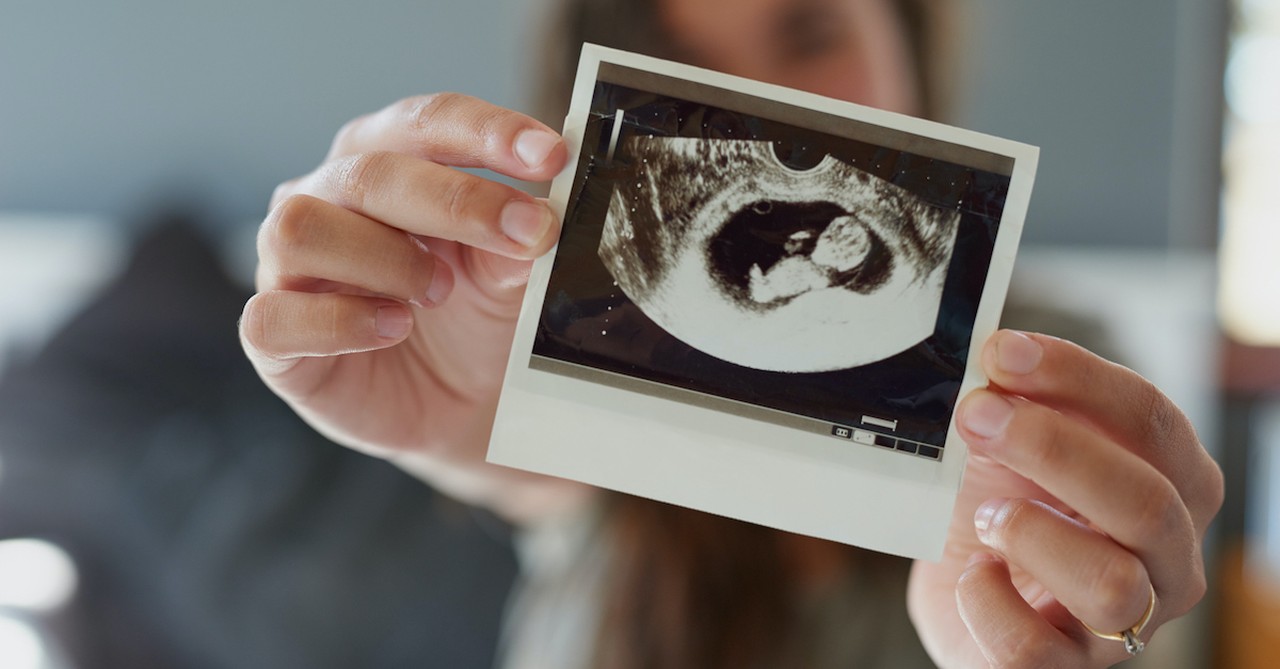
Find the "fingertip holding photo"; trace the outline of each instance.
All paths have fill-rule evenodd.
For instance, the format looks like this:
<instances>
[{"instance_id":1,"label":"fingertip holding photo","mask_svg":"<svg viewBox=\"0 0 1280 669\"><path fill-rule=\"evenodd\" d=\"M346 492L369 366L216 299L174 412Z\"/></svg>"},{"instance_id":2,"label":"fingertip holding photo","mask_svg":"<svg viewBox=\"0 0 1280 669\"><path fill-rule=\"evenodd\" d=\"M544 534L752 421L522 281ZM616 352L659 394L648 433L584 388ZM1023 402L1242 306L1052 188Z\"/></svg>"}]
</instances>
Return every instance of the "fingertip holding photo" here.
<instances>
[{"instance_id":1,"label":"fingertip holding photo","mask_svg":"<svg viewBox=\"0 0 1280 669\"><path fill-rule=\"evenodd\" d=\"M518 134L513 145L513 150L517 158L530 170L536 170L544 165L561 142L560 138L554 134L545 130L537 129L527 129Z\"/></svg>"}]
</instances>

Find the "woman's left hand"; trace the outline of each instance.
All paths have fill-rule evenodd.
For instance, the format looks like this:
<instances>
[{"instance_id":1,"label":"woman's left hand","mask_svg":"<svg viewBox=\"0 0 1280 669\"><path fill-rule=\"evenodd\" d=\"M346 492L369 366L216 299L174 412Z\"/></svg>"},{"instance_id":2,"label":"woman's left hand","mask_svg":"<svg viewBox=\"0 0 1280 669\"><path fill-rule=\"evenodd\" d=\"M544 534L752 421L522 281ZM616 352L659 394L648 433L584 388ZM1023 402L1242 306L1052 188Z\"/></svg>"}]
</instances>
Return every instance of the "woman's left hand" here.
<instances>
[{"instance_id":1,"label":"woman's left hand","mask_svg":"<svg viewBox=\"0 0 1280 669\"><path fill-rule=\"evenodd\" d=\"M1206 452L1186 416L1152 384L1130 370L1104 360L1069 342L1042 335L1000 330L987 342L981 359L991 386L967 395L957 408L957 427L971 452L942 562L916 562L908 595L912 618L930 655L943 667L1105 667L1129 658L1123 642L1096 637L1085 626L1107 633L1129 630L1143 618L1155 594L1151 619L1139 636L1145 643L1161 624L1185 614L1205 595L1206 579L1201 545L1207 527L1222 505L1222 472Z\"/></svg>"}]
</instances>

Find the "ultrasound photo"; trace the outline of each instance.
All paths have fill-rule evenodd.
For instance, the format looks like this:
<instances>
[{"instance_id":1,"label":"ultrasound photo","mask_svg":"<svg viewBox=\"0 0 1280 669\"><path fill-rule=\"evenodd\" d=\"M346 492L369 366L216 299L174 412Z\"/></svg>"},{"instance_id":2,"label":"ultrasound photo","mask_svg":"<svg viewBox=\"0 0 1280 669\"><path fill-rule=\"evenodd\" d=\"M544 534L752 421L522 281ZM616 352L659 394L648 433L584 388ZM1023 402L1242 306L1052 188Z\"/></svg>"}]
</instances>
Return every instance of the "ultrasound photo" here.
<instances>
[{"instance_id":1,"label":"ultrasound photo","mask_svg":"<svg viewBox=\"0 0 1280 669\"><path fill-rule=\"evenodd\" d=\"M626 69L612 69L596 83L570 193L563 232L548 280L529 367L748 417L940 460L965 371L972 335L1010 182L1008 166L982 153L876 126L711 90L668 85L658 77L632 79Z\"/></svg>"},{"instance_id":2,"label":"ultrasound photo","mask_svg":"<svg viewBox=\"0 0 1280 669\"><path fill-rule=\"evenodd\" d=\"M967 459L967 446L951 426L958 398L988 382L976 361L983 340L996 330L1034 180L1038 149L1024 144L691 66L584 44L563 134L574 163L555 177L547 202L564 220L558 245L532 266L490 436L487 461L794 532L912 558L941 559Z\"/></svg>"},{"instance_id":3,"label":"ultrasound photo","mask_svg":"<svg viewBox=\"0 0 1280 669\"><path fill-rule=\"evenodd\" d=\"M917 344L933 333L960 214L955 209L943 209L885 180L828 155L808 170L784 165L770 141L641 136L628 138L617 147L617 158L639 166L632 179L614 186L601 238L598 255L624 294L649 318L679 340L721 360L756 369L783 372L819 372L851 368L890 357Z\"/></svg>"}]
</instances>

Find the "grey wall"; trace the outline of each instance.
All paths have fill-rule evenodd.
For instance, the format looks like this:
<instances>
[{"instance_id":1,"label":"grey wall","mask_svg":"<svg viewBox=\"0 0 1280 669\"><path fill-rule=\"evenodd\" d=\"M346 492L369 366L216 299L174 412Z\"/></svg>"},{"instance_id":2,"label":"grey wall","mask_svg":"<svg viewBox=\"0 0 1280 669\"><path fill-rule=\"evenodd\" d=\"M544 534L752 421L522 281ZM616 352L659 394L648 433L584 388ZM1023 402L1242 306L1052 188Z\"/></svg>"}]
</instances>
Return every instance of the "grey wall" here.
<instances>
[{"instance_id":1,"label":"grey wall","mask_svg":"<svg viewBox=\"0 0 1280 669\"><path fill-rule=\"evenodd\" d=\"M185 197L209 209L210 216L236 222L259 216L275 183L310 169L323 155L329 140L343 121L413 93L458 89L508 105L519 102L529 3L516 0L385 0L363 3L340 0L221 0L206 2L147 0L6 0L0 7L0 209L93 212L124 218L154 198Z\"/></svg>"},{"instance_id":2,"label":"grey wall","mask_svg":"<svg viewBox=\"0 0 1280 669\"><path fill-rule=\"evenodd\" d=\"M154 198L186 195L217 219L239 222L259 216L273 184L313 167L341 122L408 94L445 89L462 90L503 104L519 105L540 0L391 0L366 4L333 0L225 0L195 3L152 0L8 0L0 9L0 210L95 212L122 218ZM1216 208L1218 76L1222 25L1220 3L1196 0L1078 0L1071 2L973 0L974 51L958 122L965 126L1041 145L1044 152L1026 237L1031 242L1176 246L1211 239Z\"/></svg>"},{"instance_id":3,"label":"grey wall","mask_svg":"<svg viewBox=\"0 0 1280 669\"><path fill-rule=\"evenodd\" d=\"M956 122L967 127L1035 144L1043 149L1025 236L1034 243L1199 247L1212 245L1217 231L1222 97L1221 77L1225 47L1227 3L1211 0L1074 0L1070 2L1032 2L1025 0L974 0L969 77Z\"/></svg>"}]
</instances>

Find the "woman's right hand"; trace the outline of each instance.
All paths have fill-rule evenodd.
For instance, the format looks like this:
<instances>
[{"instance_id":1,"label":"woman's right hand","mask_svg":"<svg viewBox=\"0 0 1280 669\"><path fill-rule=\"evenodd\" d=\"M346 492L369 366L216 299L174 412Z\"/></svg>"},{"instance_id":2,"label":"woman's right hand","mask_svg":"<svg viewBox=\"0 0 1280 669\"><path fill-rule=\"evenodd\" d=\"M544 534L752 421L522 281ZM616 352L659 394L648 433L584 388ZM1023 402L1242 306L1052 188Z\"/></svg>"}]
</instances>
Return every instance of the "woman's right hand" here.
<instances>
[{"instance_id":1,"label":"woman's right hand","mask_svg":"<svg viewBox=\"0 0 1280 669\"><path fill-rule=\"evenodd\" d=\"M326 159L314 172L278 186L258 237L257 293L246 304L240 324L241 343L264 381L316 429L337 442L390 460L464 500L488 505L517 519L564 498L574 484L485 464L484 455L531 260L549 250L558 238L559 222L546 203L516 189L453 168L481 167L525 181L547 181L562 169L569 157L560 137L544 125L524 115L462 95L448 93L407 99L346 124L337 134Z\"/></svg>"}]
</instances>

